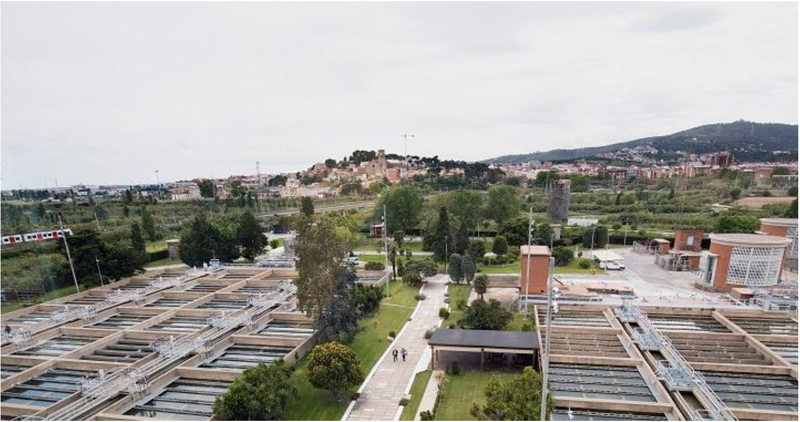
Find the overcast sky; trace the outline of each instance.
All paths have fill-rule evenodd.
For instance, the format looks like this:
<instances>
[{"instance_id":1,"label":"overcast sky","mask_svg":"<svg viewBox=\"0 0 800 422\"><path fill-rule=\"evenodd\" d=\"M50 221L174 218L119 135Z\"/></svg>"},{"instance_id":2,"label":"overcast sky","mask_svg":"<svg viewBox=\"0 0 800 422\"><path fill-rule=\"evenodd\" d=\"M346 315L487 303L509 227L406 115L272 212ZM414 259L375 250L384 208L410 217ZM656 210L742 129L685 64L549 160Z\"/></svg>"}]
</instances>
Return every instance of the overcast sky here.
<instances>
[{"instance_id":1,"label":"overcast sky","mask_svg":"<svg viewBox=\"0 0 800 422\"><path fill-rule=\"evenodd\" d=\"M254 173L256 160L264 173L299 170L330 157L340 159L355 149L380 149L402 153L404 132L418 135L408 146L409 153L475 161L506 154L599 145L673 132L708 123L727 122L741 118L763 122L798 123L798 12L796 3L527 4L519 3L294 3L2 3L2 189L77 184L153 182L158 168L162 181Z\"/></svg>"}]
</instances>

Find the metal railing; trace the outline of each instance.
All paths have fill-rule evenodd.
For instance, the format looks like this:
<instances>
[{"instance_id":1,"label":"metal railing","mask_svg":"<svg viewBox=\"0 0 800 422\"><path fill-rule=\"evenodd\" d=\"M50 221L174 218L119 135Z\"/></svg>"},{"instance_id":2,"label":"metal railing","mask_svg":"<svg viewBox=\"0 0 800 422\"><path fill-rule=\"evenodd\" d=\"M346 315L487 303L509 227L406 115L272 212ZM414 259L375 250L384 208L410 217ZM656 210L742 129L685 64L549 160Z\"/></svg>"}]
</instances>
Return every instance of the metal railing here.
<instances>
[{"instance_id":1,"label":"metal railing","mask_svg":"<svg viewBox=\"0 0 800 422\"><path fill-rule=\"evenodd\" d=\"M636 323L638 327L632 334L632 339L645 350L658 351L665 359L655 363L655 371L658 378L672 391L691 391L703 407L703 410L694 410L691 416L693 420L738 421L736 416L706 383L704 377L693 369L674 346L668 337L662 335L649 319L646 313L633 303L627 301L615 309L615 313L622 322ZM695 420L695 416L703 417Z\"/></svg>"},{"instance_id":2,"label":"metal railing","mask_svg":"<svg viewBox=\"0 0 800 422\"><path fill-rule=\"evenodd\" d=\"M98 377L80 381L80 398L50 414L46 413L47 408L31 416L34 418L42 417L48 420L79 420L84 419L99 406L105 405L106 401L126 392L136 397L149 387L149 381L163 371L171 367L181 359L194 353L203 354L207 352L209 345L223 336L232 329L248 324L261 314L277 305L287 303L296 293L296 288L293 283L284 281L275 292L259 295L248 301L249 307L238 311L212 316L209 320L209 329L199 333L176 337L158 338L152 346L158 357L138 368L126 367L107 373L100 373Z\"/></svg>"}]
</instances>

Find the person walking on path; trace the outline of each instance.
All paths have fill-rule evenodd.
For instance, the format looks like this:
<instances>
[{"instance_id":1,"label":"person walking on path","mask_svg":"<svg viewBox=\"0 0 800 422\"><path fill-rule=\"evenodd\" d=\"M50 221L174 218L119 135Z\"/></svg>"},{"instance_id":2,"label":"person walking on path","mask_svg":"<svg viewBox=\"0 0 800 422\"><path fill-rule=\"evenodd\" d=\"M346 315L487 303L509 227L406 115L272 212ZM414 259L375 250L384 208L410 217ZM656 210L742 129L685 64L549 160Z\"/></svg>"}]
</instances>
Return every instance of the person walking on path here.
<instances>
[{"instance_id":1,"label":"person walking on path","mask_svg":"<svg viewBox=\"0 0 800 422\"><path fill-rule=\"evenodd\" d=\"M398 355L398 351L395 347L392 352L393 360L395 362L397 362Z\"/></svg>"},{"instance_id":2,"label":"person walking on path","mask_svg":"<svg viewBox=\"0 0 800 422\"><path fill-rule=\"evenodd\" d=\"M405 362L406 358L406 357L408 354L407 350L403 347L401 350L401 353L403 362Z\"/></svg>"}]
</instances>

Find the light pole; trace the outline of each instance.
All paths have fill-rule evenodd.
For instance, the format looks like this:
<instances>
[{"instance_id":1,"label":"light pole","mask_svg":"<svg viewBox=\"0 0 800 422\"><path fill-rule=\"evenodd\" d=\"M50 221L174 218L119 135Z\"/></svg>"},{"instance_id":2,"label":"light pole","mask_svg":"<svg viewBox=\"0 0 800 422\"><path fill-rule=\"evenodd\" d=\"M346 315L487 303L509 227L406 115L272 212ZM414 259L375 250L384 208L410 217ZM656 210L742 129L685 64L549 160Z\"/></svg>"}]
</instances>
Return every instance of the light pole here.
<instances>
[{"instance_id":1,"label":"light pole","mask_svg":"<svg viewBox=\"0 0 800 422\"><path fill-rule=\"evenodd\" d=\"M80 293L80 290L77 279L73 264L71 257L70 251L67 240L67 235L64 230L63 221L60 213L59 215L59 222L60 228L66 251L71 272L76 289L76 292Z\"/></svg>"},{"instance_id":2,"label":"light pole","mask_svg":"<svg viewBox=\"0 0 800 422\"><path fill-rule=\"evenodd\" d=\"M558 313L558 304L554 301L561 295L560 291L555 290L552 285L554 265L554 258L551 256L549 264L549 271L547 285L548 299L547 303L545 347L542 362L542 396L540 420L545 422L547 415L548 376L549 364L550 346L552 319L552 313Z\"/></svg>"},{"instance_id":3,"label":"light pole","mask_svg":"<svg viewBox=\"0 0 800 422\"><path fill-rule=\"evenodd\" d=\"M389 297L390 293L390 289L389 285L390 279L389 279L388 256L388 242L387 238L388 224L386 213L386 207L384 204L383 209L383 225L382 230L384 245L385 264L386 278L386 296Z\"/></svg>"},{"instance_id":4,"label":"light pole","mask_svg":"<svg viewBox=\"0 0 800 422\"><path fill-rule=\"evenodd\" d=\"M525 257L526 261L525 293L524 314L527 318L529 312L528 306L529 296L530 268L531 260L532 226L533 228L532 211L532 206L529 211L528 241L527 244L527 253Z\"/></svg>"},{"instance_id":5,"label":"light pole","mask_svg":"<svg viewBox=\"0 0 800 422\"><path fill-rule=\"evenodd\" d=\"M101 286L104 285L103 280L103 276L100 267L100 261L98 257L95 258L95 259L99 276L100 280Z\"/></svg>"},{"instance_id":6,"label":"light pole","mask_svg":"<svg viewBox=\"0 0 800 422\"><path fill-rule=\"evenodd\" d=\"M161 186L160 181L159 170L155 170L156 175L157 179L158 198L160 201L161 197Z\"/></svg>"}]
</instances>

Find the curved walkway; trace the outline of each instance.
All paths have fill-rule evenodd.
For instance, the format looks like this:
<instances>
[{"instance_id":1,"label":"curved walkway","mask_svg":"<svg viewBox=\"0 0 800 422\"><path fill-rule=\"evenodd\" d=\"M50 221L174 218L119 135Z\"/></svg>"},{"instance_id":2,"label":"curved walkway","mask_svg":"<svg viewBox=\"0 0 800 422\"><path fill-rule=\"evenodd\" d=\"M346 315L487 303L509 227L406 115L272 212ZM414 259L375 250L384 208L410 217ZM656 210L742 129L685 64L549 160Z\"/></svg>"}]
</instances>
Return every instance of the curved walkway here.
<instances>
[{"instance_id":1,"label":"curved walkway","mask_svg":"<svg viewBox=\"0 0 800 422\"><path fill-rule=\"evenodd\" d=\"M422 293L426 296L426 300L420 301L411 321L406 326L378 363L371 376L363 387L360 396L344 419L354 421L390 421L394 419L401 400L404 396L407 387L416 373L415 369L428 350L428 343L424 337L425 331L439 325L439 309L446 306L445 298L447 275L441 274L428 279ZM390 350L396 348L400 351L404 346L409 353L404 363L398 356L398 361L394 362Z\"/></svg>"}]
</instances>

